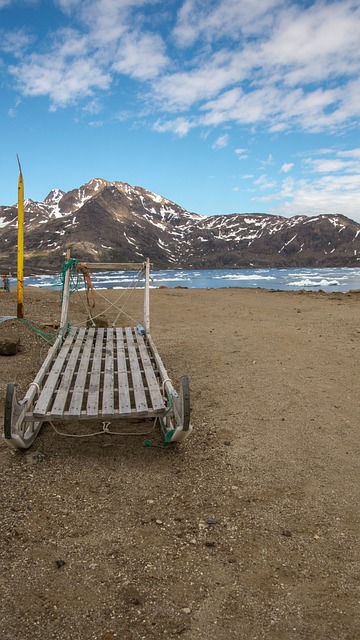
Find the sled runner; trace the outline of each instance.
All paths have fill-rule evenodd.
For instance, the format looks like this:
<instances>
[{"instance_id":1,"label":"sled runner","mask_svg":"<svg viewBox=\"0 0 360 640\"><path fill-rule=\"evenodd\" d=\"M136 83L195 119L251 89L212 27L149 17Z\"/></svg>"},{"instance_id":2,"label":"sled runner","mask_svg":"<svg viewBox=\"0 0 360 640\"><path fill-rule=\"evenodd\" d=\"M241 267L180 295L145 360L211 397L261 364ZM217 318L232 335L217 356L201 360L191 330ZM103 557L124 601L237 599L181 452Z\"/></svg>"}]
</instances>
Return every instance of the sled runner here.
<instances>
[{"instance_id":1,"label":"sled runner","mask_svg":"<svg viewBox=\"0 0 360 640\"><path fill-rule=\"evenodd\" d=\"M79 421L102 421L103 433L112 433L108 426L122 419L145 418L158 419L165 442L183 441L191 430L190 415L189 381L187 375L181 378L180 394L176 392L150 334L150 313L149 302L150 262L126 265L133 270L138 268L141 277L145 277L143 325L120 327L99 327L93 322L87 322L87 326L73 327L68 321L70 293L70 274L73 269L79 269L84 277L89 306L94 292L91 282L89 265L70 260L68 254L64 272L60 327L55 340L34 380L30 385L23 399L17 401L15 384L8 384L5 403L4 428L4 440L13 447L27 449L32 445L44 422L75 424ZM125 265L117 264L93 264L90 269L123 270Z\"/></svg>"}]
</instances>

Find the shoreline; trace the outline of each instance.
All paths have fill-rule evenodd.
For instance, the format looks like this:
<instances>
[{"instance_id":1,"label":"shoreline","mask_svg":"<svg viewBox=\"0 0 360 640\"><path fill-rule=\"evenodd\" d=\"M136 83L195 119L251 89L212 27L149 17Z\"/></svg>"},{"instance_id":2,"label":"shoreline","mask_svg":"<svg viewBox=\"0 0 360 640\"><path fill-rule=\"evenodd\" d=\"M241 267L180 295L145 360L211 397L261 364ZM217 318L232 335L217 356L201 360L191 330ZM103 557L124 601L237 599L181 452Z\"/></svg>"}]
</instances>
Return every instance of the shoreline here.
<instances>
[{"instance_id":1,"label":"shoreline","mask_svg":"<svg viewBox=\"0 0 360 640\"><path fill-rule=\"evenodd\" d=\"M184 444L164 449L155 429L149 436L154 446L144 447L144 436L122 438L105 435L81 439L59 436L45 423L32 451L16 454L0 442L1 484L0 560L3 568L0 630L6 638L36 640L61 636L62 640L180 637L184 640L225 640L232 637L303 640L348 639L357 637L359 626L358 587L360 478L358 364L360 357L360 293L291 292L233 287L217 289L153 289L150 295L151 334L175 388L185 373L190 379L192 433ZM16 356L1 359L0 410L2 420L6 383L17 382L23 396L48 348L25 322L0 323L0 335L12 329L20 334L23 349ZM25 287L25 317L37 327L59 316L59 292ZM141 319L143 291L137 290L128 301L131 323ZM0 317L16 310L16 292L0 296ZM72 320L83 323L86 308L76 293L71 298ZM63 423L59 431L81 433L80 425ZM117 301L122 291L108 290L111 304ZM88 423L88 430L99 431L99 423ZM99 310L109 308L99 294ZM154 427L138 424L142 433Z\"/></svg>"}]
</instances>

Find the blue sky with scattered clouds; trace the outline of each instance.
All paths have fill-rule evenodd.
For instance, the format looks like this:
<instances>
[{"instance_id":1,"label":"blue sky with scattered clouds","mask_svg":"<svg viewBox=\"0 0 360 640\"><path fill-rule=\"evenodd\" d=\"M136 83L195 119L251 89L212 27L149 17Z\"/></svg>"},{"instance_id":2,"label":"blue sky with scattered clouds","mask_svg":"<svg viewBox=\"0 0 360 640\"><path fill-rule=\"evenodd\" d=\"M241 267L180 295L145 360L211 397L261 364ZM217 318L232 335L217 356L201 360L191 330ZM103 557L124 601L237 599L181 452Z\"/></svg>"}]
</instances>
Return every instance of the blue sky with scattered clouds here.
<instances>
[{"instance_id":1,"label":"blue sky with scattered clouds","mask_svg":"<svg viewBox=\"0 0 360 640\"><path fill-rule=\"evenodd\" d=\"M68 191L96 177L136 184L169 198L189 210L203 214L263 212L288 216L300 214L342 213L360 222L360 143L359 126L360 104L360 0L53 0L0 0L0 204L12 204L17 198L17 152L21 159L25 181L25 196L42 201L53 187Z\"/></svg>"}]
</instances>

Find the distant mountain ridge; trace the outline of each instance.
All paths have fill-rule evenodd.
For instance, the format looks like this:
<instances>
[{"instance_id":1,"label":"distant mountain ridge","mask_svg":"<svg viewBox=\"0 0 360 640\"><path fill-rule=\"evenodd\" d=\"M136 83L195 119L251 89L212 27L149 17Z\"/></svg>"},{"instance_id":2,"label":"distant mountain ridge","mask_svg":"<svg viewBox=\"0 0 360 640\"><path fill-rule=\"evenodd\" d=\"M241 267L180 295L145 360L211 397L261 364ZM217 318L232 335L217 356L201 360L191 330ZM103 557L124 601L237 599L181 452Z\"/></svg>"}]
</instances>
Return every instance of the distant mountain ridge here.
<instances>
[{"instance_id":1,"label":"distant mountain ridge","mask_svg":"<svg viewBox=\"0 0 360 640\"><path fill-rule=\"evenodd\" d=\"M310 217L298 216L288 218L260 213L252 214L233 214L206 216L190 212L170 200L139 187L120 182L112 182L102 179L93 179L79 188L66 192L54 188L42 202L25 201L25 273L59 272L67 247L71 248L72 255L80 260L95 262L139 262L148 256L157 268L189 268L254 267L357 266L360 258L360 224L342 215L324 214ZM16 270L17 236L17 206L0 206L0 268Z\"/></svg>"}]
</instances>

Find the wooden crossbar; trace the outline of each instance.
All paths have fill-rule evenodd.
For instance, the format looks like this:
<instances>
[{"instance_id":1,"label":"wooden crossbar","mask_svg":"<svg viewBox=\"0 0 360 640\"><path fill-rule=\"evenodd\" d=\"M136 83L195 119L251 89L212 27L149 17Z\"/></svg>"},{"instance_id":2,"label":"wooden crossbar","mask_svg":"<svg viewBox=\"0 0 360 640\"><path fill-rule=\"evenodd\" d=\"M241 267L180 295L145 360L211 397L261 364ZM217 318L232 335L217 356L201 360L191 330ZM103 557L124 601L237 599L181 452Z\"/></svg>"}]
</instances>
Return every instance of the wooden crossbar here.
<instances>
[{"instance_id":1,"label":"wooden crossbar","mask_svg":"<svg viewBox=\"0 0 360 640\"><path fill-rule=\"evenodd\" d=\"M103 271L136 271L140 270L144 268L144 263L108 263L90 262L86 262L86 266L88 267L90 271L102 270Z\"/></svg>"},{"instance_id":2,"label":"wooden crossbar","mask_svg":"<svg viewBox=\"0 0 360 640\"><path fill-rule=\"evenodd\" d=\"M82 420L99 418L134 417L152 417L164 415L165 404L160 385L156 362L150 346L145 336L138 333L132 328L79 328L70 327L62 346L47 373L45 381L32 413L33 418L54 421L74 419Z\"/></svg>"}]
</instances>

